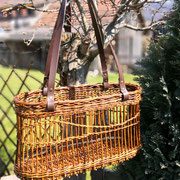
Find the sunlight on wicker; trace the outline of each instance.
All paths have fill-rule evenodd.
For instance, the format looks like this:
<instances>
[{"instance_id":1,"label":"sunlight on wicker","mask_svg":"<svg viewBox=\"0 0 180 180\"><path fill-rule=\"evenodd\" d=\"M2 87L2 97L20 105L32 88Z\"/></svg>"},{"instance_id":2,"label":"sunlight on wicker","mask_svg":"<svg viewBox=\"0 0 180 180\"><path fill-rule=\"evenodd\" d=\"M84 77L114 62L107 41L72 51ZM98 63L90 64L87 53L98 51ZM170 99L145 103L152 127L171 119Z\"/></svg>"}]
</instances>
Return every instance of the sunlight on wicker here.
<instances>
[{"instance_id":1,"label":"sunlight on wicker","mask_svg":"<svg viewBox=\"0 0 180 180\"><path fill-rule=\"evenodd\" d=\"M103 90L103 84L84 85L68 87L63 87L55 89L55 104L56 110L53 112L47 112L46 107L46 97L43 97L41 90L34 91L20 94L14 98L16 108L17 120L18 141L17 146L17 153L15 165L15 173L21 177L28 178L41 178L45 179L52 178L56 179L69 176L91 170L122 162L135 156L141 146L140 133L140 111L139 106L141 89L138 85L126 84L130 97L128 101L122 101L122 95L119 89L119 84L110 84L109 90Z\"/></svg>"}]
</instances>

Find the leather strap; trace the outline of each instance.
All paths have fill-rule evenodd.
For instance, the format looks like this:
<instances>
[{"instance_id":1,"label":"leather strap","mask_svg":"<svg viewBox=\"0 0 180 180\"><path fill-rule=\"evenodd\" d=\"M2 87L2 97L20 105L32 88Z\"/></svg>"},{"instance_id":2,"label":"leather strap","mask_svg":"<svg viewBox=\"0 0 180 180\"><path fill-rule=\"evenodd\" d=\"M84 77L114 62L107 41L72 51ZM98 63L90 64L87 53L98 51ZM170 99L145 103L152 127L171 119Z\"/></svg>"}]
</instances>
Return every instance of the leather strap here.
<instances>
[{"instance_id":1,"label":"leather strap","mask_svg":"<svg viewBox=\"0 0 180 180\"><path fill-rule=\"evenodd\" d=\"M55 77L56 75L60 49L62 32L65 16L67 0L63 0L61 4L61 6L54 29L52 37L48 54L45 72L44 78L43 89L42 87L43 93L43 95L47 95L47 107L48 111L53 111L55 110L54 103L54 95ZM104 45L103 47L104 42L104 38L100 21L97 13L96 8L92 0L88 0L88 3L92 19L98 46L101 62L103 75L103 79L104 89L108 89L109 85L108 82L108 78L107 67L105 58ZM122 71L119 64L118 68L120 77L119 79L120 89L123 95L124 99L124 100L128 99L128 93L125 86L124 81L122 74ZM118 66L118 60L111 44L111 49L116 61ZM70 11L68 11L68 14L70 14ZM70 27L69 29L66 31L70 31Z\"/></svg>"},{"instance_id":2,"label":"leather strap","mask_svg":"<svg viewBox=\"0 0 180 180\"><path fill-rule=\"evenodd\" d=\"M47 95L47 107L48 111L53 111L55 110L54 103L54 95L55 77L56 75L58 62L59 56L60 47L61 43L61 39L63 27L65 17L66 7L67 0L63 0L61 4L61 7L59 11L56 23L54 29L52 37L48 54L45 72L44 78L43 89L43 95Z\"/></svg>"},{"instance_id":3,"label":"leather strap","mask_svg":"<svg viewBox=\"0 0 180 180\"><path fill-rule=\"evenodd\" d=\"M103 81L104 89L108 89L109 88L108 79L108 75L106 61L103 43L104 42L104 38L102 30L102 27L100 27L100 20L99 20L95 5L93 1L92 0L88 0L88 4L92 20L92 22L95 32L96 39L97 41L98 47L101 63L102 69Z\"/></svg>"},{"instance_id":4,"label":"leather strap","mask_svg":"<svg viewBox=\"0 0 180 180\"><path fill-rule=\"evenodd\" d=\"M120 90L123 96L123 100L128 100L129 98L129 94L126 88L126 87L123 74L122 69L117 56L113 47L111 43L109 45L112 53L116 62L117 68L118 68L119 78L119 82Z\"/></svg>"},{"instance_id":5,"label":"leather strap","mask_svg":"<svg viewBox=\"0 0 180 180\"><path fill-rule=\"evenodd\" d=\"M95 31L95 35L97 40L98 48L100 54L101 62L103 73L103 80L105 89L107 86L108 88L108 81L105 80L108 80L107 68L106 64L104 48L104 41L102 29L103 26L101 24L100 20L99 20L97 11L94 3L93 0L88 0L88 3L91 16L92 20L92 23ZM120 90L123 96L123 100L128 100L129 98L129 94L126 88L124 78L122 71L122 69L119 63L119 61L114 49L111 43L110 44L110 48L115 59L119 74L119 84Z\"/></svg>"}]
</instances>

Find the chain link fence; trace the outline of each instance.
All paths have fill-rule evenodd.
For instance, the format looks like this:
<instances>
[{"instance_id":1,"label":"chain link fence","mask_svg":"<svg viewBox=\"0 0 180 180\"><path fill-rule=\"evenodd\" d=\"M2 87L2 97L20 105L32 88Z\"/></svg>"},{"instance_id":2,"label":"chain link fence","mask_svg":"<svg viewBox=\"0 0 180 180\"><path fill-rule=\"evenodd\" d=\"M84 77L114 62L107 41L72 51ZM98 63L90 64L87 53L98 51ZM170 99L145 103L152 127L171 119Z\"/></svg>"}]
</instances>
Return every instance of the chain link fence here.
<instances>
[{"instance_id":1,"label":"chain link fence","mask_svg":"<svg viewBox=\"0 0 180 180\"><path fill-rule=\"evenodd\" d=\"M13 97L20 93L21 92L29 91L33 89L37 89L41 88L42 84L43 74L40 72L36 70L31 70L32 65L30 63L29 68L30 69L19 70L21 69L16 69L15 66L12 67L0 65L0 177L14 173L14 162L16 151L16 143L17 139L16 134L17 134L16 129L16 116L14 110L14 106Z\"/></svg>"}]
</instances>

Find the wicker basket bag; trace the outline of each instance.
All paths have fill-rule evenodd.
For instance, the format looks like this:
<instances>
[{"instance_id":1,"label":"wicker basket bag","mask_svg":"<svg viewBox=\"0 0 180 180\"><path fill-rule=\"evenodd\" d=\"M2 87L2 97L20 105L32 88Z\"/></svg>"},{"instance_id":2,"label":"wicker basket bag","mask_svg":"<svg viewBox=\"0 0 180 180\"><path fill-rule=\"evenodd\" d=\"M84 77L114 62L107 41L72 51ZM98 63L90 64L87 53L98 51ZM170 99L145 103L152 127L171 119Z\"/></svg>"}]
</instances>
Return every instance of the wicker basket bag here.
<instances>
[{"instance_id":1,"label":"wicker basket bag","mask_svg":"<svg viewBox=\"0 0 180 180\"><path fill-rule=\"evenodd\" d=\"M107 68L105 62L105 58L102 40L103 39L95 8L91 0L88 2L90 11L92 18L101 59L103 74L103 84L88 84L76 86L54 88L55 78L59 53L60 43L66 8L66 0L63 0L53 34L50 46L45 74L43 89L19 94L14 99L17 118L17 150L15 164L15 172L20 178L41 179L58 179L63 177L67 177L90 170L96 169L128 160L136 155L141 146L140 133L140 111L139 104L141 97L141 89L138 85L128 84L125 85L120 66L118 65L120 76L119 83L108 83L107 74ZM116 61L118 61L113 49L110 44L112 52L115 57Z\"/></svg>"}]
</instances>

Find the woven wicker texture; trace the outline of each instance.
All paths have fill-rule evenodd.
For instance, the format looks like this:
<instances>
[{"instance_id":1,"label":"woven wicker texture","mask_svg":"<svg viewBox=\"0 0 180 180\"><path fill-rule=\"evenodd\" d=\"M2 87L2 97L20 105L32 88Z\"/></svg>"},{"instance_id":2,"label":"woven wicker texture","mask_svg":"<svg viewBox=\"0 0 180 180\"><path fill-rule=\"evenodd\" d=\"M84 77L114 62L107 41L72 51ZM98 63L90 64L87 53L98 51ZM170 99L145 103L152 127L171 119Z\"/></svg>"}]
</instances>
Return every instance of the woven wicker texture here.
<instances>
[{"instance_id":1,"label":"woven wicker texture","mask_svg":"<svg viewBox=\"0 0 180 180\"><path fill-rule=\"evenodd\" d=\"M141 97L141 89L138 85L126 84L130 97L128 101L122 101L122 95L119 89L119 84L110 84L110 88L105 91L102 84L81 85L77 86L56 88L55 93L55 106L56 110L53 112L46 111L46 97L42 96L42 91L39 90L20 94L14 98L17 117L17 132L18 130L17 154L15 164L15 173L22 178L56 179L69 176L91 170L125 161L135 156L141 146L140 135L140 113L139 104Z\"/></svg>"}]
</instances>

